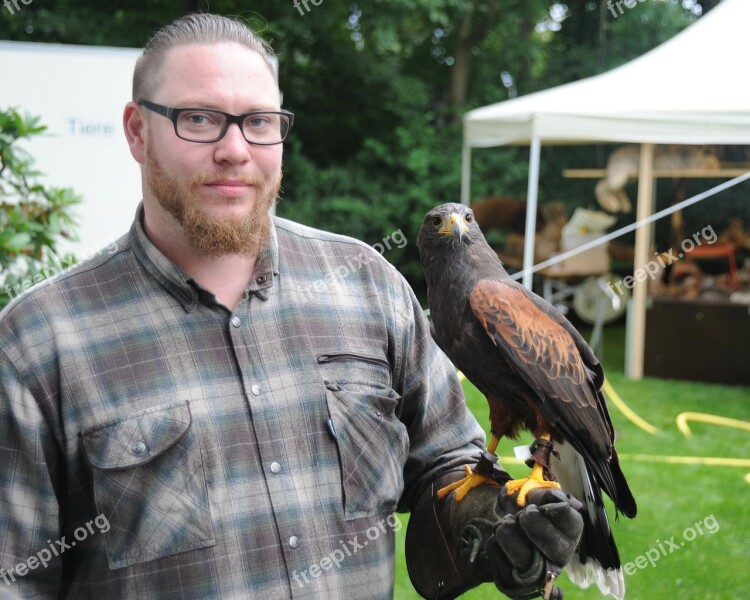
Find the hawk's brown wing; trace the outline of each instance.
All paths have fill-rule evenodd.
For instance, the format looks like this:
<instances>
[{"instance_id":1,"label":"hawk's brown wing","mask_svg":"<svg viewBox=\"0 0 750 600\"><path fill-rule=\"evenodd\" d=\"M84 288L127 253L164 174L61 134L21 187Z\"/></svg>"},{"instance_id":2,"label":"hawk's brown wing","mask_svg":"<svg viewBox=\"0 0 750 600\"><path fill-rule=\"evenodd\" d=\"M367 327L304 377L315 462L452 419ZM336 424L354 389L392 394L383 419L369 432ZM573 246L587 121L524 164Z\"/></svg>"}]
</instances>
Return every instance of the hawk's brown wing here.
<instances>
[{"instance_id":1,"label":"hawk's brown wing","mask_svg":"<svg viewBox=\"0 0 750 600\"><path fill-rule=\"evenodd\" d=\"M590 367L599 366L592 354L589 358L595 362L589 366L582 356L579 340L564 326L554 308L534 298L520 285L510 280L502 281L485 279L478 282L470 293L470 308L495 345L517 374L535 393L532 399L550 424L583 455L595 460L608 460L612 452L614 433L599 387L598 372Z\"/></svg>"}]
</instances>

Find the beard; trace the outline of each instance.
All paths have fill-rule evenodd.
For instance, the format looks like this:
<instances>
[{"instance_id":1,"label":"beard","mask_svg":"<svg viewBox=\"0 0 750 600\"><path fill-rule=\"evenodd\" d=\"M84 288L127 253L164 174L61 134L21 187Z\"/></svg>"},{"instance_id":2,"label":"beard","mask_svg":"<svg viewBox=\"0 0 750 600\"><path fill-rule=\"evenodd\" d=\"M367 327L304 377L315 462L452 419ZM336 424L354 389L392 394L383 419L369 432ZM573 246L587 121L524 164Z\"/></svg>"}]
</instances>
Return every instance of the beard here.
<instances>
[{"instance_id":1,"label":"beard","mask_svg":"<svg viewBox=\"0 0 750 600\"><path fill-rule=\"evenodd\" d=\"M186 187L167 174L149 145L146 150L146 176L148 186L161 207L177 221L182 230L186 240L199 256L206 258L215 258L230 254L256 256L269 235L271 222L269 210L279 192L282 178L281 169L272 179L266 180L259 177L238 176L228 173L196 173ZM210 214L202 208L199 191L203 185L218 179L234 179L256 187L256 201L250 212L240 218L220 217ZM239 199L224 199L228 203L240 203Z\"/></svg>"}]
</instances>

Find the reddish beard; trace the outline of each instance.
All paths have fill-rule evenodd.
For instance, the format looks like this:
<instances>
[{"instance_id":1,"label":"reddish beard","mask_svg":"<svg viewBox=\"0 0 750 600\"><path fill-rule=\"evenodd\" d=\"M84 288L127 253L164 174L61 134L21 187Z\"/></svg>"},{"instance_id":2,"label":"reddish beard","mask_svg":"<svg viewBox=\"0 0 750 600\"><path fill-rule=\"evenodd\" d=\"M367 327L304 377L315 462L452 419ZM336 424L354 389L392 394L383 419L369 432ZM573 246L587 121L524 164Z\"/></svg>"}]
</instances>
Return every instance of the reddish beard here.
<instances>
[{"instance_id":1,"label":"reddish beard","mask_svg":"<svg viewBox=\"0 0 750 600\"><path fill-rule=\"evenodd\" d=\"M208 258L214 258L229 254L241 254L257 256L259 250L268 238L270 227L269 210L280 189L281 171L272 179L264 180L259 177L236 176L227 174L196 174L186 186L182 186L164 170L151 148L146 148L146 175L149 188L162 208L176 219L182 230L186 240L199 255ZM257 195L255 204L249 213L240 218L218 217L210 214L202 208L198 192L203 185L218 179L233 179L255 186Z\"/></svg>"}]
</instances>

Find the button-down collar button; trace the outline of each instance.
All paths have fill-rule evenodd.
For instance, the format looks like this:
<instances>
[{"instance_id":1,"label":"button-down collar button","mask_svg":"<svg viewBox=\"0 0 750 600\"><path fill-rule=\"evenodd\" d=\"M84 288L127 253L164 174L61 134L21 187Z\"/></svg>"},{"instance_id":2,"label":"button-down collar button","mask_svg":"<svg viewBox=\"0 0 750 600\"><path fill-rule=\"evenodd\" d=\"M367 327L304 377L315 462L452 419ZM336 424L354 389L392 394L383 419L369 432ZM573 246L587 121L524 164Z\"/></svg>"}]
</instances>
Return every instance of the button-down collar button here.
<instances>
[{"instance_id":1,"label":"button-down collar button","mask_svg":"<svg viewBox=\"0 0 750 600\"><path fill-rule=\"evenodd\" d=\"M291 536L289 540L289 546L292 548L297 548L299 545L299 540L297 536Z\"/></svg>"},{"instance_id":2,"label":"button-down collar button","mask_svg":"<svg viewBox=\"0 0 750 600\"><path fill-rule=\"evenodd\" d=\"M275 461L271 463L270 468L271 472L275 474L278 474L281 470L281 466L277 461L276 463Z\"/></svg>"},{"instance_id":3,"label":"button-down collar button","mask_svg":"<svg viewBox=\"0 0 750 600\"><path fill-rule=\"evenodd\" d=\"M264 284L267 280L267 275L263 274L264 275L259 275L256 279L256 283L260 285Z\"/></svg>"},{"instance_id":4,"label":"button-down collar button","mask_svg":"<svg viewBox=\"0 0 750 600\"><path fill-rule=\"evenodd\" d=\"M146 446L144 442L140 441L135 443L132 447L132 452L136 455L140 455L138 456L145 454L146 450Z\"/></svg>"},{"instance_id":5,"label":"button-down collar button","mask_svg":"<svg viewBox=\"0 0 750 600\"><path fill-rule=\"evenodd\" d=\"M241 320L238 316L234 316L231 320L231 325L237 328L241 325Z\"/></svg>"},{"instance_id":6,"label":"button-down collar button","mask_svg":"<svg viewBox=\"0 0 750 600\"><path fill-rule=\"evenodd\" d=\"M255 384L251 386L251 391L253 394L254 395L259 396L260 394L260 386L257 384Z\"/></svg>"}]
</instances>

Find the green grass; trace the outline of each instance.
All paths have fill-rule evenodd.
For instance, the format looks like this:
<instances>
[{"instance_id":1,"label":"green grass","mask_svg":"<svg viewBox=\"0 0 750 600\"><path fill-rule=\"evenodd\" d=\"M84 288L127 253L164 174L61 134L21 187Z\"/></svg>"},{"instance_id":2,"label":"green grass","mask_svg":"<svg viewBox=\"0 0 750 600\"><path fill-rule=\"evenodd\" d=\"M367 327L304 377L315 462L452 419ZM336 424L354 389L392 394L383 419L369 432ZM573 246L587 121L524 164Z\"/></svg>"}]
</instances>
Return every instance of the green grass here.
<instances>
[{"instance_id":1,"label":"green grass","mask_svg":"<svg viewBox=\"0 0 750 600\"><path fill-rule=\"evenodd\" d=\"M750 432L701 423L691 423L693 438L686 439L675 426L675 417L686 410L750 421L750 388L671 381L646 378L637 382L626 379L622 373L624 338L623 327L614 327L605 332L604 362L609 381L620 396L638 415L658 428L659 432L653 435L638 428L609 402L611 417L617 432L617 447L624 470L639 506L638 516L633 521L623 517L612 524L623 564L634 560L653 549L652 557L658 552L660 542L667 555L625 577L627 598L635 599L672 598L705 600L750 597L750 573L746 564L750 556L750 480L746 480L750 467L732 467L701 464L671 464L649 461L665 456L749 458ZM397 568L395 598L402 600L419 598L409 581L404 562L403 542L406 526L397 533ZM482 425L488 425L488 408L484 398L469 382L463 382L468 404ZM593 599L602 597L597 589L580 590L563 575L559 580L567 598ZM484 584L461 597L476 600L502 597L492 584ZM504 440L497 451L502 456L512 456L513 441ZM505 463L512 476L524 476L528 471L526 467ZM690 527L696 532L695 540L687 541L683 535ZM671 546L665 542L672 539L678 547L670 552ZM703 534L697 534L696 522L701 524ZM521 439L524 444L531 440L528 436Z\"/></svg>"}]
</instances>

